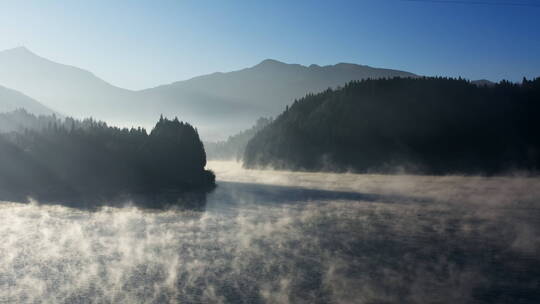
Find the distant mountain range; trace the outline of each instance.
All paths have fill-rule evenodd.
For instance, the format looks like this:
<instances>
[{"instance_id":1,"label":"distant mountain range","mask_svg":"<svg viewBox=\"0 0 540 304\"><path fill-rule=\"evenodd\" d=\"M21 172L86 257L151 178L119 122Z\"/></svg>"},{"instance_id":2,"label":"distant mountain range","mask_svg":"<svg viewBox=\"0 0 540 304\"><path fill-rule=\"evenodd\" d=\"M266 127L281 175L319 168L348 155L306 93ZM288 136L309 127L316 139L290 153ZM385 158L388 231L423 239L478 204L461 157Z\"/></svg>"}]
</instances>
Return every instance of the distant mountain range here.
<instances>
[{"instance_id":1,"label":"distant mountain range","mask_svg":"<svg viewBox=\"0 0 540 304\"><path fill-rule=\"evenodd\" d=\"M0 113L10 112L19 109L24 109L37 115L49 115L54 113L54 111L48 108L37 101L17 91L0 86Z\"/></svg>"},{"instance_id":2,"label":"distant mountain range","mask_svg":"<svg viewBox=\"0 0 540 304\"><path fill-rule=\"evenodd\" d=\"M37 55L23 47L0 52L0 84L21 92L39 101L44 105L61 113L79 118L91 116L121 126L143 125L150 127L160 114L171 117L176 116L197 126L204 140L222 139L231 134L249 127L260 116L275 116L295 100L309 93L316 93L331 87L341 86L350 81L368 78L417 77L413 73L346 63L326 66L290 64L268 59L252 67L232 72L211 74L139 91L133 91L113 86L89 72L78 68L53 62Z\"/></svg>"}]
</instances>

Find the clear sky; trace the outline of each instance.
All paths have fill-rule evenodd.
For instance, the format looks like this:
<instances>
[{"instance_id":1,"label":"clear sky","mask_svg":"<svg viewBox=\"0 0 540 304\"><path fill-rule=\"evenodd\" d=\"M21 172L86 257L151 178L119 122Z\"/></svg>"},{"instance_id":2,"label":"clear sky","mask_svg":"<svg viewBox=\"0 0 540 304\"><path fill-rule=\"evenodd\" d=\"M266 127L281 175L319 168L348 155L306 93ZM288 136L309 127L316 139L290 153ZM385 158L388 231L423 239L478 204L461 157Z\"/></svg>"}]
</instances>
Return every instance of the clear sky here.
<instances>
[{"instance_id":1,"label":"clear sky","mask_svg":"<svg viewBox=\"0 0 540 304\"><path fill-rule=\"evenodd\" d=\"M131 89L141 89L217 71L229 71L251 66L266 58L271 58L290 63L325 65L346 62L406 70L425 75L461 76L471 79L519 80L524 76L529 77L540 76L540 0L418 1L380 0L332 1L129 1L18 1L2 0L0 4L0 50L24 45L37 54L55 61L77 66L91 71L112 84Z\"/></svg>"}]
</instances>

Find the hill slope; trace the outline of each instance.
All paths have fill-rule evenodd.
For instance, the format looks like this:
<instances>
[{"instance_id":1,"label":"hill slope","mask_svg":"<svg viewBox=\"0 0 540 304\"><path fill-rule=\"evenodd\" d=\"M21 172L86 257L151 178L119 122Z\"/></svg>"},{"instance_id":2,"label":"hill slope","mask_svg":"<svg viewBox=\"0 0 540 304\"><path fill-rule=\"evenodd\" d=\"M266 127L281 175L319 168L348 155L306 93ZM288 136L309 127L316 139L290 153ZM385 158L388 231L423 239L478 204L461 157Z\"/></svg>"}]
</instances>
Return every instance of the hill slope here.
<instances>
[{"instance_id":1,"label":"hill slope","mask_svg":"<svg viewBox=\"0 0 540 304\"><path fill-rule=\"evenodd\" d=\"M82 118L91 116L110 121L117 122L129 118L141 118L137 115L142 111L129 106L134 100L134 92L113 86L95 76L89 72L72 66L56 63L35 54L24 47L20 47L0 52L0 84L7 86L23 93L64 114Z\"/></svg>"},{"instance_id":2,"label":"hill slope","mask_svg":"<svg viewBox=\"0 0 540 304\"><path fill-rule=\"evenodd\" d=\"M54 111L48 108L37 101L17 91L1 86L0 87L0 113L9 112L19 109L24 109L29 112L38 115L48 115L54 113Z\"/></svg>"},{"instance_id":3,"label":"hill slope","mask_svg":"<svg viewBox=\"0 0 540 304\"><path fill-rule=\"evenodd\" d=\"M246 146L250 139L259 131L268 125L272 120L272 119L261 117L256 122L251 128L230 136L226 141L212 142L206 142L204 143L207 155L208 158L214 160L241 160L243 156Z\"/></svg>"},{"instance_id":4,"label":"hill slope","mask_svg":"<svg viewBox=\"0 0 540 304\"><path fill-rule=\"evenodd\" d=\"M491 87L475 85L463 80L437 78L401 79L397 78L389 80L370 80L350 83L340 90L328 90L322 93L308 96L295 103L272 123L258 133L248 143L244 156L245 165L249 168L261 166L271 166L282 169L375 172L386 172L394 170L398 167L413 172L433 174L458 173L496 173L511 169L540 170L540 122L537 118L540 113L540 78L520 85L502 82Z\"/></svg>"}]
</instances>

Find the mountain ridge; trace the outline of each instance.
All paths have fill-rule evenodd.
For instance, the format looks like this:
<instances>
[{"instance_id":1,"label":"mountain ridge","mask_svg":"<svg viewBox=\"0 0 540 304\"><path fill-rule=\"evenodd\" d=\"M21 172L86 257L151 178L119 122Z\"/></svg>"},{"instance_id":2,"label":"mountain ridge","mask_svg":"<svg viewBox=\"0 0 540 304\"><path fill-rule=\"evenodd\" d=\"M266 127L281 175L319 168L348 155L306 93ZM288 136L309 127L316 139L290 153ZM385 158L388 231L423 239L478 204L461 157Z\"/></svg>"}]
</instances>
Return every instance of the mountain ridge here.
<instances>
[{"instance_id":1,"label":"mountain ridge","mask_svg":"<svg viewBox=\"0 0 540 304\"><path fill-rule=\"evenodd\" d=\"M213 73L196 76L187 79L175 81L172 82L138 90L135 92L141 92L178 84L205 79L209 77L221 76L233 73L250 71L255 69L283 67L287 68L291 68L308 69L306 70L341 68L345 69L350 68L363 68L373 70L379 70L393 72L404 73L411 77L417 77L419 76L413 73L394 69L373 67L372 66L353 63L345 62L340 62L335 64L323 65L313 64L305 65L294 63L288 63L271 58L267 58L252 66L236 70L225 72L218 71Z\"/></svg>"},{"instance_id":2,"label":"mountain ridge","mask_svg":"<svg viewBox=\"0 0 540 304\"><path fill-rule=\"evenodd\" d=\"M116 115L107 115L107 113L121 110L123 106L115 101L129 98L134 95L131 91L117 87L96 76L88 71L74 66L58 63L38 55L23 47L0 51L0 84L23 93L49 107L71 116L79 117L94 116L109 120Z\"/></svg>"},{"instance_id":3,"label":"mountain ridge","mask_svg":"<svg viewBox=\"0 0 540 304\"><path fill-rule=\"evenodd\" d=\"M41 60L50 64L58 65L81 72L87 74L92 77L101 82L113 87L124 90L130 91L134 91L114 85L100 77L96 75L90 71L73 65L61 63L47 58L39 55L39 54L33 52L24 46L19 46L14 48L2 50L0 52L0 58L3 53L8 54L12 54L26 56L26 58L33 58Z\"/></svg>"},{"instance_id":4,"label":"mountain ridge","mask_svg":"<svg viewBox=\"0 0 540 304\"><path fill-rule=\"evenodd\" d=\"M274 59L266 59L250 67L228 72L217 72L137 91L127 90L113 85L83 69L55 62L39 56L24 47L0 51L0 84L21 92L51 108L73 117L80 118L91 116L118 126L129 127L136 125L150 127L159 115L177 116L197 126L204 140L219 140L251 127L253 121L259 117L271 117L278 114L295 100L309 94L344 85L350 81L372 78L419 77L415 74L404 71L385 69L343 62L332 65L321 66L314 64L307 66L299 64L282 62Z\"/></svg>"},{"instance_id":5,"label":"mountain ridge","mask_svg":"<svg viewBox=\"0 0 540 304\"><path fill-rule=\"evenodd\" d=\"M45 106L39 102L16 90L11 89L0 85L0 113L9 112L14 111L20 109L24 109L33 114L38 115L45 115L58 114L53 110Z\"/></svg>"}]
</instances>

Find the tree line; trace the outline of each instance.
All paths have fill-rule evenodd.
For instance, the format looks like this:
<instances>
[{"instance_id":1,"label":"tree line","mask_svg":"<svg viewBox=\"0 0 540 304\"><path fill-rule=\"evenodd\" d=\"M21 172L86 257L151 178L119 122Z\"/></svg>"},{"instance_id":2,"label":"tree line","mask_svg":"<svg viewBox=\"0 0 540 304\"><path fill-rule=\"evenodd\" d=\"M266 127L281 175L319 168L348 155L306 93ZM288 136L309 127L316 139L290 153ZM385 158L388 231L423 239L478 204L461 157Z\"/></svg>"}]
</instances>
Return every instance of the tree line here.
<instances>
[{"instance_id":1,"label":"tree line","mask_svg":"<svg viewBox=\"0 0 540 304\"><path fill-rule=\"evenodd\" d=\"M176 118L172 120L161 117L149 134L144 128L117 128L92 119L78 120L71 118L60 118L53 116L35 116L25 112L3 113L0 121L17 121L18 130L3 129L4 133L0 135L0 194L4 197L43 197L55 199L74 198L90 195L108 197L113 195L131 193L145 193L203 191L212 188L214 184L214 174L210 171L205 170L206 157L203 145L195 128L189 124L180 121Z\"/></svg>"}]
</instances>

